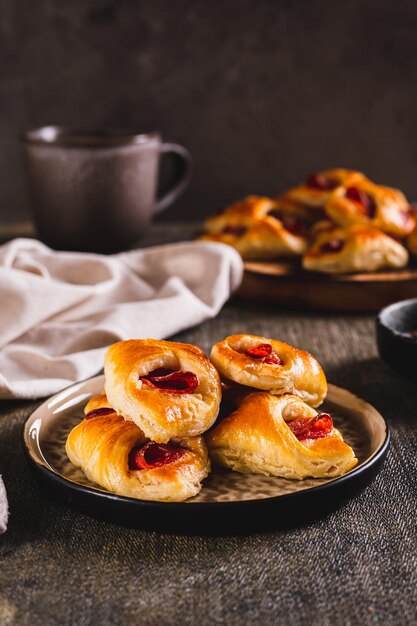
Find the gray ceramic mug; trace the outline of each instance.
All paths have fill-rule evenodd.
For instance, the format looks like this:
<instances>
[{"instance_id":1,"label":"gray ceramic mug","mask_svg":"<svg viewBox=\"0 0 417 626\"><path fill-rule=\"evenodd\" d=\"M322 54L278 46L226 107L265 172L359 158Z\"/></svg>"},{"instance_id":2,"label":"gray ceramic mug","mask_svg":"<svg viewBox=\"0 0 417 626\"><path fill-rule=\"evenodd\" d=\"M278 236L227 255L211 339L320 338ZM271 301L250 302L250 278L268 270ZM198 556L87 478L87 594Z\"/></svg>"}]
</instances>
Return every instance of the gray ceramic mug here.
<instances>
[{"instance_id":1,"label":"gray ceramic mug","mask_svg":"<svg viewBox=\"0 0 417 626\"><path fill-rule=\"evenodd\" d=\"M189 184L192 168L192 160L188 151L178 144L162 143L159 133L134 134L124 131L75 131L64 127L48 126L26 132L23 137L24 152L35 225L40 239L55 249L60 249L112 253L129 248L144 234L153 216L173 203ZM173 180L157 199L157 193L160 158L162 154L170 157L174 165Z\"/></svg>"}]
</instances>

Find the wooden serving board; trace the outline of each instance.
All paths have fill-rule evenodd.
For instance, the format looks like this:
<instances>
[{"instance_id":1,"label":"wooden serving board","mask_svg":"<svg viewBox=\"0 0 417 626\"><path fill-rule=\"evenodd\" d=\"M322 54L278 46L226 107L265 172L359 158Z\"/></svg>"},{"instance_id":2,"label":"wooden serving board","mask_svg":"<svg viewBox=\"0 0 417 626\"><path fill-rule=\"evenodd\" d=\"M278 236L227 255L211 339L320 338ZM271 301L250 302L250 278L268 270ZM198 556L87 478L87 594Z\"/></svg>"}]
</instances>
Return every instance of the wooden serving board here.
<instances>
[{"instance_id":1,"label":"wooden serving board","mask_svg":"<svg viewBox=\"0 0 417 626\"><path fill-rule=\"evenodd\" d=\"M241 297L264 302L272 302L294 308L306 308L324 311L357 312L376 312L392 302L417 297L417 266L412 266L399 270L386 270L370 273L335 275L304 271L298 261L271 262L249 261L245 263L244 279L236 295Z\"/></svg>"}]
</instances>

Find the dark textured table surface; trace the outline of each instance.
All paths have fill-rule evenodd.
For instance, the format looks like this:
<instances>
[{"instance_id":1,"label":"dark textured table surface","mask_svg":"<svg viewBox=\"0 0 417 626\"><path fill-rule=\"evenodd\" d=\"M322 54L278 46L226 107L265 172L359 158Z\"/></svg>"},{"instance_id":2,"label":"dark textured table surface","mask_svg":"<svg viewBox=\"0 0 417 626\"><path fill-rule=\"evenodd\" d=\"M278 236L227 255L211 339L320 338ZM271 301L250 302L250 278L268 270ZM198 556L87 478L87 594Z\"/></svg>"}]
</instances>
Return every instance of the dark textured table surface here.
<instances>
[{"instance_id":1,"label":"dark textured table surface","mask_svg":"<svg viewBox=\"0 0 417 626\"><path fill-rule=\"evenodd\" d=\"M392 431L391 449L381 474L361 494L321 521L297 529L260 534L211 538L166 535L125 528L88 517L53 501L31 476L22 454L21 435L23 422L38 403L7 402L0 405L0 472L4 477L10 501L9 530L0 539L0 624L51 624L83 626L93 624L251 624L416 624L417 614L417 535L416 531L417 487L416 455L417 443L417 388L390 371L378 358L374 334L374 318L367 316L324 315L279 310L275 307L231 301L216 318L179 335L175 338L196 343L208 352L212 344L230 333L243 331L279 338L311 351L320 360L330 380L357 393L375 405L389 421ZM175 239L182 230L166 227L157 229L149 241Z\"/></svg>"}]
</instances>

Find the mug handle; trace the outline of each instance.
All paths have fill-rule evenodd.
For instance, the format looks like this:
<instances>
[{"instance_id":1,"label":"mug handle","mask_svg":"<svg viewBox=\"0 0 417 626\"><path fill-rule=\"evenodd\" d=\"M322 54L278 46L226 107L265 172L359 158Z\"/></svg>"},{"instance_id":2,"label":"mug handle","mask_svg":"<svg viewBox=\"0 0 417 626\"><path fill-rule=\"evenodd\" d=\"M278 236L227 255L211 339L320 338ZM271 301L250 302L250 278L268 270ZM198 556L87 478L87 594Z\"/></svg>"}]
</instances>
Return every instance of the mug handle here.
<instances>
[{"instance_id":1,"label":"mug handle","mask_svg":"<svg viewBox=\"0 0 417 626\"><path fill-rule=\"evenodd\" d=\"M155 211L157 213L162 211L172 204L186 189L191 179L193 166L193 161L191 156L187 149L178 144L170 143L163 143L160 147L161 154L167 154L173 159L175 168L174 177L174 181L168 184L167 188L157 200Z\"/></svg>"}]
</instances>

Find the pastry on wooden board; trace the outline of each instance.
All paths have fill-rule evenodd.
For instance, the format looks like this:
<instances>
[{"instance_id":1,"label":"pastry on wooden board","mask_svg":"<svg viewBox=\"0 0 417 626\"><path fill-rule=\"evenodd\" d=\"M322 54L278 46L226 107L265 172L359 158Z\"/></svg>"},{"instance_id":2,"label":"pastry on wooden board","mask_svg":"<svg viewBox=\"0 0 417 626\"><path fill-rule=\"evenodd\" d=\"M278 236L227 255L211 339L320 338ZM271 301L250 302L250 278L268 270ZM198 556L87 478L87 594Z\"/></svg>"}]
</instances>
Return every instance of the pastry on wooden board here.
<instances>
[{"instance_id":1,"label":"pastry on wooden board","mask_svg":"<svg viewBox=\"0 0 417 626\"><path fill-rule=\"evenodd\" d=\"M302 265L305 270L317 270L334 273L371 272L379 269L403 267L405 262L404 246L416 255L417 223L416 214L404 195L400 190L373 183L362 172L343 168L334 168L309 175L302 184L288 190L274 199L266 196L249 196L207 219L200 239L225 243L234 247L245 260L271 261L294 257L303 257ZM362 226L370 227L387 234L398 240L398 246L390 245L384 237L379 238L381 250L377 252L378 238L373 230L368 231L368 237L358 236L357 243L367 245L361 253L356 249L354 254L346 254L346 250L336 258L335 253L330 257L317 254L317 244L323 232L333 230L338 227ZM349 256L355 257L349 263Z\"/></svg>"},{"instance_id":2,"label":"pastry on wooden board","mask_svg":"<svg viewBox=\"0 0 417 626\"><path fill-rule=\"evenodd\" d=\"M209 218L204 222L202 234L197 237L201 240L221 242L232 246L240 253L243 258L252 260L301 255L307 248L307 225L300 215L290 211L286 211L278 202L266 197L251 196L225 209L222 213Z\"/></svg>"},{"instance_id":3,"label":"pastry on wooden board","mask_svg":"<svg viewBox=\"0 0 417 626\"><path fill-rule=\"evenodd\" d=\"M409 204L403 193L399 190L374 184L366 179L346 188L339 188L334 191L325 206L326 215L336 223L346 227L355 224L363 224L371 226L397 237L403 237L407 235L413 230L415 223L410 211Z\"/></svg>"},{"instance_id":4,"label":"pastry on wooden board","mask_svg":"<svg viewBox=\"0 0 417 626\"><path fill-rule=\"evenodd\" d=\"M289 198L304 205L319 208L325 206L335 189L348 187L366 179L365 175L358 171L341 168L334 168L309 175L302 184L287 191L286 193Z\"/></svg>"},{"instance_id":5,"label":"pastry on wooden board","mask_svg":"<svg viewBox=\"0 0 417 626\"><path fill-rule=\"evenodd\" d=\"M402 268L408 263L408 252L402 244L388 235L377 229L366 225L353 225L348 227L337 227L319 232L309 251L303 256L303 267L308 270L332 273L370 272L385 268Z\"/></svg>"},{"instance_id":6,"label":"pastry on wooden board","mask_svg":"<svg viewBox=\"0 0 417 626\"><path fill-rule=\"evenodd\" d=\"M406 240L406 243L407 247L412 254L417 257L417 222L416 225L409 235L408 236Z\"/></svg>"}]
</instances>

